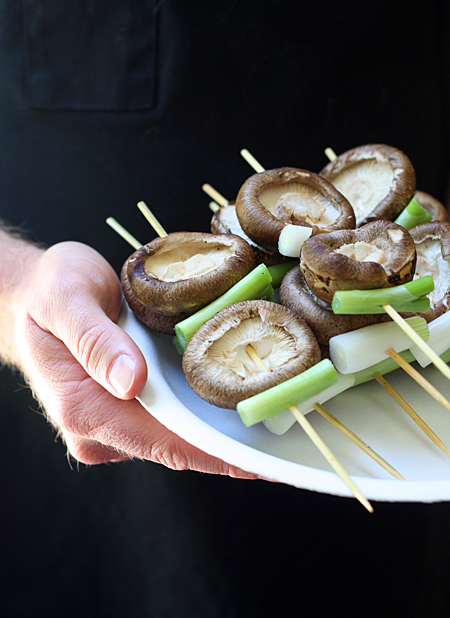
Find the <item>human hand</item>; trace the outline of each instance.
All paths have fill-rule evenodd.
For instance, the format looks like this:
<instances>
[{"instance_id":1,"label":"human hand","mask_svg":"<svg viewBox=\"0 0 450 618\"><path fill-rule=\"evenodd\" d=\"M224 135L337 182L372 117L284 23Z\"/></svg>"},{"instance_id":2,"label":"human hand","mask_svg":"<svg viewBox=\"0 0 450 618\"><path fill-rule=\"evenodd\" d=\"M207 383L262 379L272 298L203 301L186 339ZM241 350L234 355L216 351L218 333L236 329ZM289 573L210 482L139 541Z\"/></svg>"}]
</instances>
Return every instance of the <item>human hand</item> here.
<instances>
[{"instance_id":1,"label":"human hand","mask_svg":"<svg viewBox=\"0 0 450 618\"><path fill-rule=\"evenodd\" d=\"M156 461L176 470L187 469L247 478L254 476L200 451L169 431L146 411L135 399L146 383L147 369L144 357L132 339L116 324L121 304L120 284L114 271L102 256L88 246L73 242L63 242L41 253L15 294L15 339L20 366L49 419L56 427L72 456L81 463L92 464L134 458Z\"/></svg>"}]
</instances>

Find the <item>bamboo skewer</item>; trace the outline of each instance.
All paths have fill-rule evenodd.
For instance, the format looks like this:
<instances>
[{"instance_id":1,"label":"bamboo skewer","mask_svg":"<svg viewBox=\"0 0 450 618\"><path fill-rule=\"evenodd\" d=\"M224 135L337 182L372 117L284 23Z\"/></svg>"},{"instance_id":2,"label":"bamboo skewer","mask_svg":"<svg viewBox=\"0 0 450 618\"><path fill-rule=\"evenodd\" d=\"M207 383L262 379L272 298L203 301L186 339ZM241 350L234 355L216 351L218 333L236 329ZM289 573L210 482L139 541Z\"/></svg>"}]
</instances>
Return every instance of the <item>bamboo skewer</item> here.
<instances>
[{"instance_id":1,"label":"bamboo skewer","mask_svg":"<svg viewBox=\"0 0 450 618\"><path fill-rule=\"evenodd\" d=\"M265 171L265 169L255 158L247 149L243 149L239 152L242 156L257 173L261 173L261 172Z\"/></svg>"},{"instance_id":2,"label":"bamboo skewer","mask_svg":"<svg viewBox=\"0 0 450 618\"><path fill-rule=\"evenodd\" d=\"M450 402L425 378L410 364L405 359L391 348L387 350L387 354L407 373L439 403L445 407L446 409L450 411Z\"/></svg>"},{"instance_id":3,"label":"bamboo skewer","mask_svg":"<svg viewBox=\"0 0 450 618\"><path fill-rule=\"evenodd\" d=\"M158 236L163 237L167 236L167 233L153 214L144 202L140 201L137 205L138 207L152 226L158 235Z\"/></svg>"},{"instance_id":4,"label":"bamboo skewer","mask_svg":"<svg viewBox=\"0 0 450 618\"><path fill-rule=\"evenodd\" d=\"M210 197L220 206L224 206L228 204L228 200L223 196L209 184L206 183L202 185L202 190Z\"/></svg>"},{"instance_id":5,"label":"bamboo skewer","mask_svg":"<svg viewBox=\"0 0 450 618\"><path fill-rule=\"evenodd\" d=\"M391 318L427 356L434 365L446 378L450 379L450 368L414 330L410 326L398 313L391 305L383 305L383 308Z\"/></svg>"},{"instance_id":6,"label":"bamboo skewer","mask_svg":"<svg viewBox=\"0 0 450 618\"><path fill-rule=\"evenodd\" d=\"M397 402L426 434L433 442L447 454L450 456L450 452L445 445L440 439L423 420L413 409L400 395L379 373L375 373L374 377L377 381Z\"/></svg>"},{"instance_id":7,"label":"bamboo skewer","mask_svg":"<svg viewBox=\"0 0 450 618\"><path fill-rule=\"evenodd\" d=\"M360 491L351 479L346 471L323 441L309 422L296 406L290 405L289 409L305 432L335 471L340 476L343 481L351 490L353 494L369 512L373 512L373 508L368 500L362 495ZM268 371L267 367L251 345L249 343L246 348L247 354L258 367L265 371Z\"/></svg>"},{"instance_id":8,"label":"bamboo skewer","mask_svg":"<svg viewBox=\"0 0 450 618\"><path fill-rule=\"evenodd\" d=\"M119 223L112 217L108 217L105 222L136 250L141 248L142 244L134 237Z\"/></svg>"},{"instance_id":9,"label":"bamboo skewer","mask_svg":"<svg viewBox=\"0 0 450 618\"><path fill-rule=\"evenodd\" d=\"M312 407L318 412L338 429L356 445L393 476L400 480L405 480L403 476L375 451L369 446L363 442L360 438L320 404L316 402Z\"/></svg>"}]
</instances>

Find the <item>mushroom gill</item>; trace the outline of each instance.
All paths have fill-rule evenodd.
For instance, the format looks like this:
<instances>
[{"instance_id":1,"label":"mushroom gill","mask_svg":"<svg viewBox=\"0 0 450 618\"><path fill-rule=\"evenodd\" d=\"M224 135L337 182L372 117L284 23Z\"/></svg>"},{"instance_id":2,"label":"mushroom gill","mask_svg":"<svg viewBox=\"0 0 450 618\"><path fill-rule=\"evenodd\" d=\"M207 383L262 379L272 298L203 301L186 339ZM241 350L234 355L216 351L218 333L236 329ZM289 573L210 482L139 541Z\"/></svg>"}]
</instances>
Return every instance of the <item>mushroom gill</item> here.
<instances>
[{"instance_id":1,"label":"mushroom gill","mask_svg":"<svg viewBox=\"0 0 450 618\"><path fill-rule=\"evenodd\" d=\"M198 395L210 403L223 408L236 408L238 402L265 390L302 372L320 361L321 355L318 343L305 321L283 306L265 301L244 301L225 308L204 324L191 339L183 356L183 370L190 386ZM269 370L263 371L255 365L246 352L246 348L250 343Z\"/></svg>"},{"instance_id":2,"label":"mushroom gill","mask_svg":"<svg viewBox=\"0 0 450 618\"><path fill-rule=\"evenodd\" d=\"M242 185L236 200L236 213L243 230L255 243L269 251L277 251L280 233L287 224L291 224L311 228L312 234L316 234L344 228L349 229L355 226L354 212L348 201L328 182L323 177L308 171L294 168L284 167L254 174Z\"/></svg>"},{"instance_id":3,"label":"mushroom gill","mask_svg":"<svg viewBox=\"0 0 450 618\"><path fill-rule=\"evenodd\" d=\"M414 169L408 157L401 150L382 144L370 144L352 149L342 154L328 164L320 173L348 199L355 212L357 227L361 226L370 221L379 219L394 220L408 204L413 197L416 187L416 178Z\"/></svg>"}]
</instances>

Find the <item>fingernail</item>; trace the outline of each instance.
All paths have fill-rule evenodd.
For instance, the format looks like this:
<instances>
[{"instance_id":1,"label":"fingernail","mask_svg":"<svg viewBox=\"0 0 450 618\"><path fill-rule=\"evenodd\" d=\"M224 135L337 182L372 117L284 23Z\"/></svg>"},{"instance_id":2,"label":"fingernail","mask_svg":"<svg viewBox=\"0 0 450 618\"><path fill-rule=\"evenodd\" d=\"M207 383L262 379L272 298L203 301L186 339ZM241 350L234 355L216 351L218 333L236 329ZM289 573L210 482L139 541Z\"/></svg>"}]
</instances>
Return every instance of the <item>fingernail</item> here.
<instances>
[{"instance_id":1,"label":"fingernail","mask_svg":"<svg viewBox=\"0 0 450 618\"><path fill-rule=\"evenodd\" d=\"M114 362L111 368L109 376L109 381L111 385L117 392L121 396L125 395L130 389L134 381L135 373L135 360L126 354L121 354Z\"/></svg>"}]
</instances>

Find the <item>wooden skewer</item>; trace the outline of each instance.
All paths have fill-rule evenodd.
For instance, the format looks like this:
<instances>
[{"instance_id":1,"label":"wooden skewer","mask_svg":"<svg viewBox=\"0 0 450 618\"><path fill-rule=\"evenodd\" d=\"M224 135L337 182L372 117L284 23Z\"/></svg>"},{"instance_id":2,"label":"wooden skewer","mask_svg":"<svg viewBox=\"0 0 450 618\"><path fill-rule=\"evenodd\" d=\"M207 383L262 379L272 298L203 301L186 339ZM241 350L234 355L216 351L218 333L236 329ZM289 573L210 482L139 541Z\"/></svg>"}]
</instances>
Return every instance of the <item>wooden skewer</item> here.
<instances>
[{"instance_id":1,"label":"wooden skewer","mask_svg":"<svg viewBox=\"0 0 450 618\"><path fill-rule=\"evenodd\" d=\"M387 350L387 354L407 373L439 403L445 407L446 409L450 411L450 402L425 378L411 365L408 362L404 360L402 356L391 348Z\"/></svg>"},{"instance_id":2,"label":"wooden skewer","mask_svg":"<svg viewBox=\"0 0 450 618\"><path fill-rule=\"evenodd\" d=\"M113 229L136 250L141 248L142 244L134 237L119 223L112 217L108 217L105 222Z\"/></svg>"},{"instance_id":3,"label":"wooden skewer","mask_svg":"<svg viewBox=\"0 0 450 618\"><path fill-rule=\"evenodd\" d=\"M440 439L423 420L413 409L400 395L379 373L375 373L374 377L377 381L397 402L426 434L433 442L447 454L450 456L450 452L445 445Z\"/></svg>"},{"instance_id":4,"label":"wooden skewer","mask_svg":"<svg viewBox=\"0 0 450 618\"><path fill-rule=\"evenodd\" d=\"M320 404L316 402L313 406L315 410L321 414L324 418L330 422L356 445L393 476L400 480L405 480L403 476L375 451L369 446L363 442L360 438Z\"/></svg>"},{"instance_id":5,"label":"wooden skewer","mask_svg":"<svg viewBox=\"0 0 450 618\"><path fill-rule=\"evenodd\" d=\"M328 158L330 161L330 162L335 160L337 157L336 153L334 151L331 147L327 147L324 152L325 152L325 154Z\"/></svg>"},{"instance_id":6,"label":"wooden skewer","mask_svg":"<svg viewBox=\"0 0 450 618\"><path fill-rule=\"evenodd\" d=\"M373 508L368 500L362 495L360 491L351 479L346 471L320 437L306 418L295 405L291 405L289 409L305 432L335 471L347 485L351 490L353 494L369 512L373 512ZM246 350L249 356L257 366L266 371L268 370L264 362L260 358L252 346L248 343Z\"/></svg>"},{"instance_id":7,"label":"wooden skewer","mask_svg":"<svg viewBox=\"0 0 450 618\"><path fill-rule=\"evenodd\" d=\"M410 326L397 312L391 305L383 305L383 308L393 320L426 355L440 372L450 380L450 368L414 330Z\"/></svg>"},{"instance_id":8,"label":"wooden skewer","mask_svg":"<svg viewBox=\"0 0 450 618\"><path fill-rule=\"evenodd\" d=\"M210 197L220 206L224 206L228 204L228 200L223 196L209 184L206 183L202 185L202 190Z\"/></svg>"},{"instance_id":9,"label":"wooden skewer","mask_svg":"<svg viewBox=\"0 0 450 618\"><path fill-rule=\"evenodd\" d=\"M240 153L242 156L257 173L261 173L261 172L265 171L265 169L255 158L247 149L242 149Z\"/></svg>"},{"instance_id":10,"label":"wooden skewer","mask_svg":"<svg viewBox=\"0 0 450 618\"><path fill-rule=\"evenodd\" d=\"M144 202L140 201L137 205L138 207L152 226L156 232L161 238L167 236L167 233L153 214Z\"/></svg>"}]
</instances>

